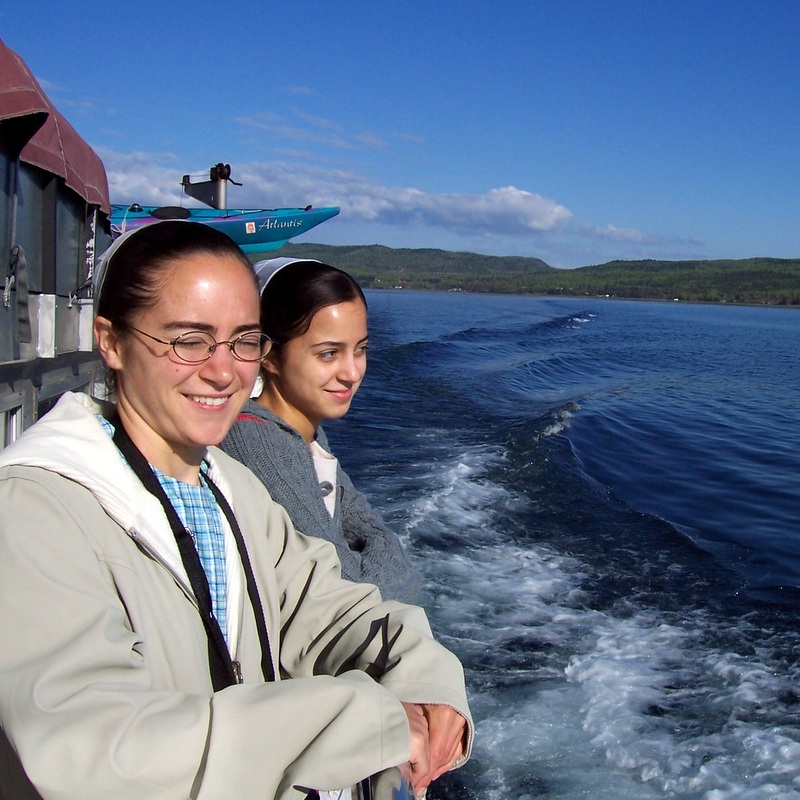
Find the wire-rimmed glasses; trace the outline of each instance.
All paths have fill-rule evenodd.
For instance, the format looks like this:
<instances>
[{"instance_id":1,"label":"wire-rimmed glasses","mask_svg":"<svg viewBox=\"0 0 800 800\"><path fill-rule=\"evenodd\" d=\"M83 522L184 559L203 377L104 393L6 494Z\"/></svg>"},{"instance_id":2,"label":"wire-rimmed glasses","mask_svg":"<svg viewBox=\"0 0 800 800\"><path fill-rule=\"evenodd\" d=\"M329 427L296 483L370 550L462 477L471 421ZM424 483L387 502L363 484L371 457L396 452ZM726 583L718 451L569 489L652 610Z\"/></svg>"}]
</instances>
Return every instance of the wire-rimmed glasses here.
<instances>
[{"instance_id":1,"label":"wire-rimmed glasses","mask_svg":"<svg viewBox=\"0 0 800 800\"><path fill-rule=\"evenodd\" d=\"M269 336L258 331L252 331L244 333L233 340L218 341L209 333L202 331L188 331L171 340L164 340L147 333L133 326L128 326L133 330L159 343L171 346L178 359L189 364L199 364L209 359L220 345L228 345L233 356L241 361L248 362L259 361L269 353L272 345L272 341Z\"/></svg>"}]
</instances>

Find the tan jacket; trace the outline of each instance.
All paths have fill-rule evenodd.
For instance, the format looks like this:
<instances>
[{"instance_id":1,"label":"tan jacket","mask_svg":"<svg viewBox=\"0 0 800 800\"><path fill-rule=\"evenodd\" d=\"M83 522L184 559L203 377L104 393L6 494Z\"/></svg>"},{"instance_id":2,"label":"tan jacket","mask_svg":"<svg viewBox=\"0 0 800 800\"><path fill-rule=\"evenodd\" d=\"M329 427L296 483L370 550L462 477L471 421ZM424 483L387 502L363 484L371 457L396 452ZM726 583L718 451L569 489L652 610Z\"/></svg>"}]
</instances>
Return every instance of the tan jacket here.
<instances>
[{"instance_id":1,"label":"tan jacket","mask_svg":"<svg viewBox=\"0 0 800 800\"><path fill-rule=\"evenodd\" d=\"M244 683L213 694L209 675L207 640L170 531L160 506L133 476L93 414L99 409L83 396L69 395L0 457L0 723L40 795L47 800L286 799L305 797L297 787L338 788L408 759L410 742L406 717L399 701L449 704L469 718L461 667L455 656L433 640L423 610L393 602L382 603L374 586L342 581L333 545L295 532L282 508L275 504L252 473L216 449L210 449L211 475L231 504L244 535L260 589L278 681L264 684L260 664L261 653L251 608L239 576L231 575L229 605L234 657L241 662ZM0 750L0 798L23 796L16 758ZM390 647L389 669L376 682L364 672L381 653Z\"/></svg>"}]
</instances>

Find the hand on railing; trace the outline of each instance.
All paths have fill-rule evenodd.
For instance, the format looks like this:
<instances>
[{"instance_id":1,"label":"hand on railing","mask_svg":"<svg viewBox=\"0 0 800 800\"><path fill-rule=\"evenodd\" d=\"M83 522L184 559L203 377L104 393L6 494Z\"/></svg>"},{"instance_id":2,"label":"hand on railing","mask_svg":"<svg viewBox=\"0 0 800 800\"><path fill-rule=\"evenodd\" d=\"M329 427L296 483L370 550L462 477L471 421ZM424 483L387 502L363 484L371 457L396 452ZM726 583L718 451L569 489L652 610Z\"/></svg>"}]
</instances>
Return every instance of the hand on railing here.
<instances>
[{"instance_id":1,"label":"hand on railing","mask_svg":"<svg viewBox=\"0 0 800 800\"><path fill-rule=\"evenodd\" d=\"M451 769L461 757L464 751L464 738L466 730L466 719L448 705L413 704L403 703L408 717L411 734L411 755L408 763L400 767L405 779L413 788L416 796L422 796L430 783Z\"/></svg>"}]
</instances>

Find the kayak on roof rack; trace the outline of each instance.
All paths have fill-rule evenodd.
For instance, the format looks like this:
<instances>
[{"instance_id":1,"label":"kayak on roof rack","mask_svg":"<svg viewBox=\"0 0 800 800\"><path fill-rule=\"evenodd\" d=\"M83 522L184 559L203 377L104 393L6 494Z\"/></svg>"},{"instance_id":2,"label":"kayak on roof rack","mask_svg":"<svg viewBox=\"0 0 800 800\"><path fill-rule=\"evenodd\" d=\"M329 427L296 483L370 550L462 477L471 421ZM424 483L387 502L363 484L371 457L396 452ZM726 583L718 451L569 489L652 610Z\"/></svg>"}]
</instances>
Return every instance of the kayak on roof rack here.
<instances>
[{"instance_id":1,"label":"kayak on roof rack","mask_svg":"<svg viewBox=\"0 0 800 800\"><path fill-rule=\"evenodd\" d=\"M207 224L224 232L246 252L260 252L273 250L282 246L290 239L303 233L338 214L340 209L336 207L315 208L310 205L297 208L251 209L227 209L227 182L237 183L230 178L230 165L220 163L209 169L209 180L193 183L188 175L183 175L182 186L187 194L210 207L156 206L144 206L137 203L112 205L110 218L113 235L118 236L126 231L165 219L187 219Z\"/></svg>"}]
</instances>

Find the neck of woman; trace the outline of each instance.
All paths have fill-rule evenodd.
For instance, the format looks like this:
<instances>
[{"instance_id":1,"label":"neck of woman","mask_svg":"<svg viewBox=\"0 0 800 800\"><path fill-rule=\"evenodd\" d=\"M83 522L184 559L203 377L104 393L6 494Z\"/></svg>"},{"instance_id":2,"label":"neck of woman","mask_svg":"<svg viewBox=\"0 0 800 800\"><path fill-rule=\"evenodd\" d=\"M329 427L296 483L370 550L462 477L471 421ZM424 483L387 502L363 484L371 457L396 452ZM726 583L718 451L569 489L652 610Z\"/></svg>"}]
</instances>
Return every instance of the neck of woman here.
<instances>
[{"instance_id":1,"label":"neck of woman","mask_svg":"<svg viewBox=\"0 0 800 800\"><path fill-rule=\"evenodd\" d=\"M119 418L131 440L151 466L175 479L191 485L200 485L200 465L206 453L206 446L170 442L163 438L150 428L144 420L129 411L121 401L117 406Z\"/></svg>"},{"instance_id":2,"label":"neck of woman","mask_svg":"<svg viewBox=\"0 0 800 800\"><path fill-rule=\"evenodd\" d=\"M271 383L265 382L264 388L260 395L256 398L256 402L271 411L285 422L295 428L309 444L313 439L319 423L315 424L301 412L289 403Z\"/></svg>"}]
</instances>

